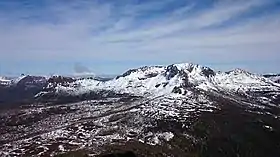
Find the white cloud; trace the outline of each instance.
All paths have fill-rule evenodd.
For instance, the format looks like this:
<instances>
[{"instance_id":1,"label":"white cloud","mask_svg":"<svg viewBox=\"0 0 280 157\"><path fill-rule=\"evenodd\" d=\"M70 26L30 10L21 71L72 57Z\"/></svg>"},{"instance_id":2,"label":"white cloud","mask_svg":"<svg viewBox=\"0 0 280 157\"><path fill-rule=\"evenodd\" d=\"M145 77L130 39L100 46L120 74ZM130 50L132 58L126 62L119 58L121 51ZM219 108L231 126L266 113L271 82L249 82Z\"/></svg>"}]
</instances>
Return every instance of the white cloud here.
<instances>
[{"instance_id":1,"label":"white cloud","mask_svg":"<svg viewBox=\"0 0 280 157\"><path fill-rule=\"evenodd\" d=\"M212 6L204 9L195 10L196 3L192 3L171 12L166 12L154 17L141 17L142 14L148 14L146 12L159 11L171 3L171 0L150 2L143 4L131 4L120 7L116 6L112 3L94 3L87 1L84 5L79 2L71 4L54 4L43 10L57 21L48 22L43 20L17 19L24 16L31 16L34 12L23 10L19 10L11 16L2 12L0 15L0 46L1 60L51 60L55 58L63 60L80 60L92 58L92 60L119 60L166 62L175 62L188 61L201 63L212 62L224 62L230 58L231 62L237 61L256 60L271 60L280 57L279 53L280 45L278 44L280 40L280 16L278 12L259 16L255 16L246 20L238 19L238 17L260 7L271 5L271 1L261 0L237 1L219 1ZM217 27L209 28L208 27L222 24L235 18L236 23L225 27L215 28Z\"/></svg>"}]
</instances>

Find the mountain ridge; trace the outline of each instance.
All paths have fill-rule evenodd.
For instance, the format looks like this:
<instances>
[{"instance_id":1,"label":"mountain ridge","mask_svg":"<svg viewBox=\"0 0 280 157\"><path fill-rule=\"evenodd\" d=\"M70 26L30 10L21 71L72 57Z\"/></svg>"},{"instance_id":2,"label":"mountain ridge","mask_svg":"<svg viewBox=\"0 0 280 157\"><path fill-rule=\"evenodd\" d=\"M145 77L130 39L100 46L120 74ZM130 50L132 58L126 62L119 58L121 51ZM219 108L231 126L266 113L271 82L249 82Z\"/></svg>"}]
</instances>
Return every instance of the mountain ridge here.
<instances>
[{"instance_id":1,"label":"mountain ridge","mask_svg":"<svg viewBox=\"0 0 280 157\"><path fill-rule=\"evenodd\" d=\"M82 90L86 93L86 90L105 89L109 89L118 90L121 92L135 93L139 92L142 94L150 90L156 90L160 88L165 87L165 88L161 90L171 90L166 87L175 87L184 86L184 83L195 86L200 89L207 90L211 89L216 90L223 88L229 90L235 90L235 91L243 89L244 91L253 90L256 88L260 88L263 90L267 89L270 90L269 88L274 89L279 88L279 85L260 75L253 74L243 70L237 69L232 71L226 72L215 72L210 68L194 64L174 64L166 66L146 66L126 71L125 73L105 82L93 80L86 80L84 79L76 81L72 84L70 84L70 88L77 91ZM65 90L64 86L55 87L59 90ZM140 89L144 91L133 91L133 89Z\"/></svg>"},{"instance_id":2,"label":"mountain ridge","mask_svg":"<svg viewBox=\"0 0 280 157\"><path fill-rule=\"evenodd\" d=\"M27 75L12 79L6 79L5 77L1 77L0 84L4 87L15 88L15 90L22 88L27 92L32 90L31 94L32 98L30 96L26 99L31 99L38 100L45 95L62 96L66 95L71 96L87 95L90 93L110 93L129 94L139 96L147 95L148 96L171 95L175 97L181 97L188 93L188 88L195 88L198 90L222 92L231 92L237 94L244 94L249 96L249 93L255 93L261 91L279 91L280 86L277 82L266 75L263 76L246 71L238 68L227 72L215 71L208 67L203 66L191 63L181 63L179 64L173 64L165 66L145 66L128 70L122 74L110 79L95 77L87 77L81 78L55 75L51 77L35 76ZM90 97L85 99L91 99Z\"/></svg>"}]
</instances>

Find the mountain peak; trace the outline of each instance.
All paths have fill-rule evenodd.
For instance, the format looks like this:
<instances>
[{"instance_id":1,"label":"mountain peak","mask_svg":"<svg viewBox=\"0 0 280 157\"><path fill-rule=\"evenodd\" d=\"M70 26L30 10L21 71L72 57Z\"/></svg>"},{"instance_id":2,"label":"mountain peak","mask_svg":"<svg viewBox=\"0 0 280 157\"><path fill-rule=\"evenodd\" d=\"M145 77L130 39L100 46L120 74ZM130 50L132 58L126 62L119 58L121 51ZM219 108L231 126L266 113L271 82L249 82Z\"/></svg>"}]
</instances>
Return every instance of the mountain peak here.
<instances>
[{"instance_id":1,"label":"mountain peak","mask_svg":"<svg viewBox=\"0 0 280 157\"><path fill-rule=\"evenodd\" d=\"M127 71L121 75L117 76L116 79L120 78L121 77L126 77L130 75L132 76L130 77L138 77L136 76L140 77L153 75L157 75L158 74L164 70L164 66L143 66L143 67L132 69L131 69Z\"/></svg>"},{"instance_id":2,"label":"mountain peak","mask_svg":"<svg viewBox=\"0 0 280 157\"><path fill-rule=\"evenodd\" d=\"M177 64L173 64L165 66L144 66L139 68L133 69L131 69L127 71L121 75L116 77L116 79L120 78L121 77L128 77L126 76L135 77L142 77L140 78L147 77L153 77L157 75L162 73L163 75L167 77L168 80L178 74L186 73L192 75L197 75L195 74L203 75L207 77L214 76L215 74L214 70L210 69L212 68L202 66L197 64L189 63L181 63Z\"/></svg>"},{"instance_id":3,"label":"mountain peak","mask_svg":"<svg viewBox=\"0 0 280 157\"><path fill-rule=\"evenodd\" d=\"M240 68L236 68L236 69L226 72L228 74L240 74L253 75L253 74L246 70Z\"/></svg>"}]
</instances>

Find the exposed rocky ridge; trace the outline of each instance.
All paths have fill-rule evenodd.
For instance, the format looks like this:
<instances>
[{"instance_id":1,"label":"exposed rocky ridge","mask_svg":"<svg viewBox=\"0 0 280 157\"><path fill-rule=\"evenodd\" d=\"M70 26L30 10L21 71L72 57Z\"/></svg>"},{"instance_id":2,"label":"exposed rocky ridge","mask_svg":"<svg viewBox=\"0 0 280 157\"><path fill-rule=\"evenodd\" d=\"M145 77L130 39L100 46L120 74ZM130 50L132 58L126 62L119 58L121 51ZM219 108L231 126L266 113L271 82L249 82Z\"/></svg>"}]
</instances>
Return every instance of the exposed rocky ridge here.
<instances>
[{"instance_id":1,"label":"exposed rocky ridge","mask_svg":"<svg viewBox=\"0 0 280 157\"><path fill-rule=\"evenodd\" d=\"M280 74L268 74L263 76L265 77L275 82L275 83L279 83L280 85Z\"/></svg>"}]
</instances>

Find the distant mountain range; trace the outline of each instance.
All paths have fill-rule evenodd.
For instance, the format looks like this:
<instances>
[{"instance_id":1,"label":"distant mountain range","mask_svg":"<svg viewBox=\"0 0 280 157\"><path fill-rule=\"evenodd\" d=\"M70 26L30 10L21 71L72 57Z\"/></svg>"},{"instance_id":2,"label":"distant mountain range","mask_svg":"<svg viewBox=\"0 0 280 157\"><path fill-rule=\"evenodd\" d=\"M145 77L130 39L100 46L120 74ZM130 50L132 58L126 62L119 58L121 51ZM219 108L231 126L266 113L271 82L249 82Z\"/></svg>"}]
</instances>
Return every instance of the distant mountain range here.
<instances>
[{"instance_id":1,"label":"distant mountain range","mask_svg":"<svg viewBox=\"0 0 280 157\"><path fill-rule=\"evenodd\" d=\"M0 77L0 107L2 103L3 104L12 104L17 105L15 104L20 103L18 104L34 102L35 100L35 95L43 91L47 88L49 84L60 85L65 85L68 83L73 82L77 80L88 79L98 80L101 81L110 79L112 78L105 78L97 76L96 77L90 76L75 76L71 77L65 76L52 76L50 77L42 76L22 75L24 76L16 77Z\"/></svg>"},{"instance_id":2,"label":"distant mountain range","mask_svg":"<svg viewBox=\"0 0 280 157\"><path fill-rule=\"evenodd\" d=\"M53 76L49 77L43 76L31 76L29 75L11 78L5 77L0 77L0 103L23 102L30 100L33 101L39 96L43 97L51 93L58 96L62 93L69 95L76 96L80 94L84 94L102 90L105 91L112 91L118 93L129 93L135 95L161 95L175 93L186 94L188 88L194 88L207 91L209 90L218 92L220 91L224 91L243 93L262 91L272 91L279 88L279 85L273 83L280 83L280 74L258 75L239 69L227 72L216 72L209 68L193 64L184 63L182 64L174 64L167 66L147 66L136 69L129 70L123 74L115 77L86 75L64 76Z\"/></svg>"}]
</instances>

